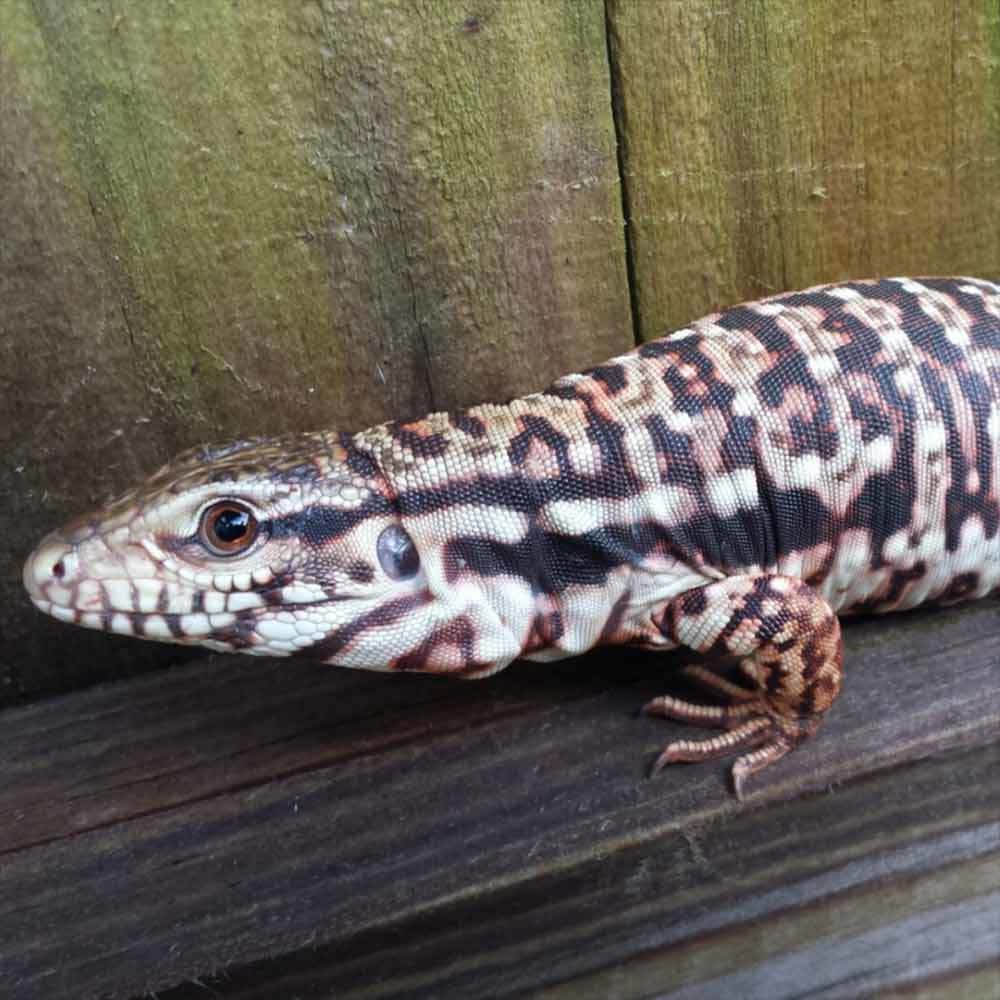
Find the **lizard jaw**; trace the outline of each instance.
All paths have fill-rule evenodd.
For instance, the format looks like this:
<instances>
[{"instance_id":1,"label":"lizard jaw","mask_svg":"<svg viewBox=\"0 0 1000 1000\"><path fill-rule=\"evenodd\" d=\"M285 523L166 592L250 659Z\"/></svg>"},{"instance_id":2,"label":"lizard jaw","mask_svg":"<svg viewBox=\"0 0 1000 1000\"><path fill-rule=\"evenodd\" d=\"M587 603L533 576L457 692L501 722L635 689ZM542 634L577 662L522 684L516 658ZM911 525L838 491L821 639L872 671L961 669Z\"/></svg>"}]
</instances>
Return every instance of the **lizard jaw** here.
<instances>
[{"instance_id":1,"label":"lizard jaw","mask_svg":"<svg viewBox=\"0 0 1000 1000\"><path fill-rule=\"evenodd\" d=\"M265 606L266 602L259 594L241 591L228 592L200 591L183 579L166 581L158 578L161 566L147 549L134 545L115 552L97 535L77 542L56 531L45 538L26 560L21 577L34 607L60 621L119 634L177 642L203 642L215 632L235 625L237 619Z\"/></svg>"}]
</instances>

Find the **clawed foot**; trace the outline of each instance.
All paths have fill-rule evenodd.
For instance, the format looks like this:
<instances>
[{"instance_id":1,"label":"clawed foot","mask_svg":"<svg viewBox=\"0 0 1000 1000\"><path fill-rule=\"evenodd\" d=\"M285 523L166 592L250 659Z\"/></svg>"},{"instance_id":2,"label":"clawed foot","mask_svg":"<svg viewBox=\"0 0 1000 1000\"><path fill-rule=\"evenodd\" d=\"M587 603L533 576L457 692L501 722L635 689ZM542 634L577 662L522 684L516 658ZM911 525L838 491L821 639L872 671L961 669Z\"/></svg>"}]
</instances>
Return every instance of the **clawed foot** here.
<instances>
[{"instance_id":1,"label":"clawed foot","mask_svg":"<svg viewBox=\"0 0 1000 1000\"><path fill-rule=\"evenodd\" d=\"M763 694L742 687L698 666L689 666L682 671L686 677L704 689L725 699L729 703L721 706L699 705L668 696L656 697L644 706L645 713L701 726L726 730L723 734L705 740L680 740L668 745L653 764L652 776L669 764L683 762L698 762L730 755L741 750L752 750L735 760L731 773L735 794L742 800L746 779L778 760L815 732L819 721L782 717L768 704Z\"/></svg>"}]
</instances>

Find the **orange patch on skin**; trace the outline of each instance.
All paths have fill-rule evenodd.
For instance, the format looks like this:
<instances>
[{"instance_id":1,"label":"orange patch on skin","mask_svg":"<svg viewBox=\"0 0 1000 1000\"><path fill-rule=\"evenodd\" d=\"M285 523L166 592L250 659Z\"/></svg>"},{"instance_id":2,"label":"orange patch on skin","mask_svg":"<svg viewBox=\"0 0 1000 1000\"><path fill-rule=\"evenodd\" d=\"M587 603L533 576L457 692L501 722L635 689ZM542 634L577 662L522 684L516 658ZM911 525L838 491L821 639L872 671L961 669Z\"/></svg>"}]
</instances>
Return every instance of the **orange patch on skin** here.
<instances>
[{"instance_id":1,"label":"orange patch on skin","mask_svg":"<svg viewBox=\"0 0 1000 1000\"><path fill-rule=\"evenodd\" d=\"M538 438L533 438L523 461L522 468L527 474L535 478L543 479L559 475L559 466L558 459L553 449Z\"/></svg>"}]
</instances>

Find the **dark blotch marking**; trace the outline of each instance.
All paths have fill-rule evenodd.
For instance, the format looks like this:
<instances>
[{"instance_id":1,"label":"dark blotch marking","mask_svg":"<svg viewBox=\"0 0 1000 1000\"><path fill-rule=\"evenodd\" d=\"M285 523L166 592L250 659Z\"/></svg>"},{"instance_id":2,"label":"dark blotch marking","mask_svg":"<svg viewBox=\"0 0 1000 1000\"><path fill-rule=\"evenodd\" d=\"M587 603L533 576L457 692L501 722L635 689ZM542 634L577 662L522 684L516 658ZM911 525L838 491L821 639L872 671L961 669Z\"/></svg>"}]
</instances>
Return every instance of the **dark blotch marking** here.
<instances>
[{"instance_id":1,"label":"dark blotch marking","mask_svg":"<svg viewBox=\"0 0 1000 1000\"><path fill-rule=\"evenodd\" d=\"M212 636L238 650L251 648L256 645L255 630L257 622L257 617L253 612L237 615L237 620L232 624L216 631Z\"/></svg>"},{"instance_id":2,"label":"dark blotch marking","mask_svg":"<svg viewBox=\"0 0 1000 1000\"><path fill-rule=\"evenodd\" d=\"M885 601L891 604L895 604L903 599L911 584L923 578L926 573L926 564L922 561L918 561L915 565L908 569L895 570L891 575L887 592L884 597Z\"/></svg>"},{"instance_id":3,"label":"dark blotch marking","mask_svg":"<svg viewBox=\"0 0 1000 1000\"><path fill-rule=\"evenodd\" d=\"M482 476L472 481L463 480L428 489L414 489L400 493L397 499L399 511L403 516L418 515L465 504L498 508L527 513L537 511L539 499L534 489L530 488L521 476Z\"/></svg>"},{"instance_id":4,"label":"dark blotch marking","mask_svg":"<svg viewBox=\"0 0 1000 1000\"><path fill-rule=\"evenodd\" d=\"M393 425L390 429L391 436L403 447L407 449L417 458L433 459L439 457L447 452L449 446L447 438L440 433L423 434L406 425Z\"/></svg>"},{"instance_id":5,"label":"dark blotch marking","mask_svg":"<svg viewBox=\"0 0 1000 1000\"><path fill-rule=\"evenodd\" d=\"M433 630L416 648L392 661L392 669L400 671L421 671L434 672L435 668L431 662L435 651L442 647L458 647L464 665L459 669L450 668L439 672L459 674L483 670L491 664L473 662L474 649L475 627L466 616L461 616Z\"/></svg>"},{"instance_id":6,"label":"dark blotch marking","mask_svg":"<svg viewBox=\"0 0 1000 1000\"><path fill-rule=\"evenodd\" d=\"M273 581L267 585L266 589L260 589L256 591L268 607L283 607L286 603L281 592L284 584L277 581Z\"/></svg>"},{"instance_id":7,"label":"dark blotch marking","mask_svg":"<svg viewBox=\"0 0 1000 1000\"><path fill-rule=\"evenodd\" d=\"M280 468L280 478L282 482L303 484L314 483L322 477L319 467L312 461L305 461L293 466Z\"/></svg>"},{"instance_id":8,"label":"dark blotch marking","mask_svg":"<svg viewBox=\"0 0 1000 1000\"><path fill-rule=\"evenodd\" d=\"M662 416L656 415L646 418L645 427L655 451L661 457L660 470L661 483L682 486L700 493L704 493L704 475L699 462L695 459L692 440L688 435L671 430Z\"/></svg>"},{"instance_id":9,"label":"dark blotch marking","mask_svg":"<svg viewBox=\"0 0 1000 1000\"><path fill-rule=\"evenodd\" d=\"M853 384L848 383L846 387L852 418L860 425L863 443L868 443L881 436L892 435L893 425L890 407L896 406L883 397L877 402L869 401L858 395Z\"/></svg>"},{"instance_id":10,"label":"dark blotch marking","mask_svg":"<svg viewBox=\"0 0 1000 1000\"><path fill-rule=\"evenodd\" d=\"M776 318L741 305L727 309L719 315L715 322L716 326L739 333L750 334L769 351L778 354L795 354L799 353L792 339L776 322Z\"/></svg>"},{"instance_id":11,"label":"dark blotch marking","mask_svg":"<svg viewBox=\"0 0 1000 1000\"><path fill-rule=\"evenodd\" d=\"M624 367L619 364L604 364L587 370L582 373L604 384L607 395L614 396L627 386L627 379Z\"/></svg>"},{"instance_id":12,"label":"dark blotch marking","mask_svg":"<svg viewBox=\"0 0 1000 1000\"><path fill-rule=\"evenodd\" d=\"M362 584L369 584L374 578L374 568L369 564L360 560L352 563L348 568L348 575L352 581Z\"/></svg>"},{"instance_id":13,"label":"dark blotch marking","mask_svg":"<svg viewBox=\"0 0 1000 1000\"><path fill-rule=\"evenodd\" d=\"M178 614L165 614L163 618L172 636L176 638L184 638L187 634L182 627L181 618L182 616Z\"/></svg>"},{"instance_id":14,"label":"dark blotch marking","mask_svg":"<svg viewBox=\"0 0 1000 1000\"><path fill-rule=\"evenodd\" d=\"M703 586L686 592L680 597L680 607L681 613L685 615L696 616L704 612L707 607L707 597Z\"/></svg>"},{"instance_id":15,"label":"dark blotch marking","mask_svg":"<svg viewBox=\"0 0 1000 1000\"><path fill-rule=\"evenodd\" d=\"M330 541L344 536L360 523L375 515L392 513L393 508L385 498L378 494L372 494L360 507L350 510L342 510L322 505L312 505L301 510L270 521L264 525L274 538L301 538L307 545L319 547Z\"/></svg>"},{"instance_id":16,"label":"dark blotch marking","mask_svg":"<svg viewBox=\"0 0 1000 1000\"><path fill-rule=\"evenodd\" d=\"M452 418L454 426L468 435L476 439L482 439L486 434L486 426L484 421L478 417L467 413L461 413Z\"/></svg>"},{"instance_id":17,"label":"dark blotch marking","mask_svg":"<svg viewBox=\"0 0 1000 1000\"><path fill-rule=\"evenodd\" d=\"M523 579L535 593L556 595L572 586L601 586L610 572L621 565L635 565L654 549L666 547L667 541L660 528L651 521L634 526L613 525L575 536L562 535L533 526L521 540L512 544L481 536L460 536L450 541L444 548L444 566L449 582L456 582L464 568L483 577L509 576Z\"/></svg>"},{"instance_id":18,"label":"dark blotch marking","mask_svg":"<svg viewBox=\"0 0 1000 1000\"><path fill-rule=\"evenodd\" d=\"M650 341L642 344L637 350L638 355L644 359L656 359L664 357L671 353L673 349L673 344L668 342L665 337L657 340Z\"/></svg>"},{"instance_id":19,"label":"dark blotch marking","mask_svg":"<svg viewBox=\"0 0 1000 1000\"><path fill-rule=\"evenodd\" d=\"M755 416L733 416L729 421L721 444L722 466L729 473L741 468L754 467L757 450L758 425ZM666 441L661 441L660 448L668 446ZM688 439L684 438L686 448L690 450Z\"/></svg>"},{"instance_id":20,"label":"dark blotch marking","mask_svg":"<svg viewBox=\"0 0 1000 1000\"><path fill-rule=\"evenodd\" d=\"M720 516L706 506L696 515L669 528L673 548L688 565L706 564L725 571L740 571L752 566L767 567L775 566L780 558L791 553L811 548L818 543L833 536L835 519L816 492L805 489L779 490L757 469L760 503L750 508L741 508L734 514Z\"/></svg>"},{"instance_id":21,"label":"dark blotch marking","mask_svg":"<svg viewBox=\"0 0 1000 1000\"><path fill-rule=\"evenodd\" d=\"M959 575L954 578L938 599L941 604L957 603L968 599L977 589L980 583L980 578L978 573L970 571Z\"/></svg>"},{"instance_id":22,"label":"dark blotch marking","mask_svg":"<svg viewBox=\"0 0 1000 1000\"><path fill-rule=\"evenodd\" d=\"M546 389L543 394L566 400L572 400L577 398L578 394L575 385L568 383L561 383L557 382Z\"/></svg>"},{"instance_id":23,"label":"dark blotch marking","mask_svg":"<svg viewBox=\"0 0 1000 1000\"><path fill-rule=\"evenodd\" d=\"M536 439L554 453L557 459L560 475L572 475L573 471L568 455L569 442L567 436L558 430L545 418L533 415L526 415L521 420L521 425L524 429L511 440L508 449L508 457L515 467L522 467Z\"/></svg>"},{"instance_id":24,"label":"dark blotch marking","mask_svg":"<svg viewBox=\"0 0 1000 1000\"><path fill-rule=\"evenodd\" d=\"M305 649L298 655L311 659L330 660L349 645L366 630L382 628L395 623L417 608L433 602L433 595L426 589L419 593L388 601L359 616L333 632L312 646Z\"/></svg>"},{"instance_id":25,"label":"dark blotch marking","mask_svg":"<svg viewBox=\"0 0 1000 1000\"><path fill-rule=\"evenodd\" d=\"M670 389L675 408L692 415L697 415L713 409L726 413L730 412L736 389L720 378L715 362L700 350L704 338L700 336L691 336L670 344L675 362L667 367L662 374L662 381ZM690 366L697 373L691 378L680 372L680 366Z\"/></svg>"},{"instance_id":26,"label":"dark blotch marking","mask_svg":"<svg viewBox=\"0 0 1000 1000\"><path fill-rule=\"evenodd\" d=\"M380 479L380 472L372 458L365 452L358 448L354 441L354 436L346 432L339 432L337 442L344 451L346 457L343 462L349 470L360 477L370 480Z\"/></svg>"},{"instance_id":27,"label":"dark blotch marking","mask_svg":"<svg viewBox=\"0 0 1000 1000\"><path fill-rule=\"evenodd\" d=\"M523 651L526 653L551 647L564 635L564 624L561 612L556 609L548 612L539 612L534 618Z\"/></svg>"},{"instance_id":28,"label":"dark blotch marking","mask_svg":"<svg viewBox=\"0 0 1000 1000\"><path fill-rule=\"evenodd\" d=\"M872 537L873 567L877 568L885 564L881 554L886 540L898 531L907 528L912 520L912 504L915 493L911 453L904 458L898 453L894 467L887 472L874 473L868 476L862 489L848 509L846 523L848 527L860 527L869 531Z\"/></svg>"},{"instance_id":29,"label":"dark blotch marking","mask_svg":"<svg viewBox=\"0 0 1000 1000\"><path fill-rule=\"evenodd\" d=\"M505 576L518 577L526 581L534 593L557 594L573 584L598 585L606 579L608 568L593 557L581 536L564 537L534 528L519 542L507 543L486 537L472 536L457 537L445 545L444 563L449 579L454 579L457 568L463 565L480 576L489 577Z\"/></svg>"},{"instance_id":30,"label":"dark blotch marking","mask_svg":"<svg viewBox=\"0 0 1000 1000\"><path fill-rule=\"evenodd\" d=\"M601 473L590 478L591 482L606 484L616 491L624 489L629 492L641 489L642 485L633 472L623 445L626 429L621 422L603 416L588 404L586 415L586 434L596 447L601 457Z\"/></svg>"}]
</instances>

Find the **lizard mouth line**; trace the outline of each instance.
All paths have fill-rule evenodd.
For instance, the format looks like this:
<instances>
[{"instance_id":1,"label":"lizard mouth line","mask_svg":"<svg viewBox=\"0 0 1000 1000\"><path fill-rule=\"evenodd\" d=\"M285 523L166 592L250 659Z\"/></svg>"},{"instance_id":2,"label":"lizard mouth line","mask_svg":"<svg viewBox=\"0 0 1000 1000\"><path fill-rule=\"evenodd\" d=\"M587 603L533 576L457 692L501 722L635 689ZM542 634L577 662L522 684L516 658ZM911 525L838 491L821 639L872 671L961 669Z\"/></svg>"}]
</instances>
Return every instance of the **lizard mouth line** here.
<instances>
[{"instance_id":1,"label":"lizard mouth line","mask_svg":"<svg viewBox=\"0 0 1000 1000\"><path fill-rule=\"evenodd\" d=\"M178 612L137 610L133 607L115 607L108 605L91 609L58 603L43 597L30 595L31 601L38 610L63 622L106 632L171 641L206 641L217 634L221 636L235 628L245 629L248 622L258 622L277 610L293 611L348 600L348 594L307 602L288 603L282 607L263 602L234 611L225 609L209 611L204 608Z\"/></svg>"},{"instance_id":2,"label":"lizard mouth line","mask_svg":"<svg viewBox=\"0 0 1000 1000\"><path fill-rule=\"evenodd\" d=\"M106 609L90 611L54 603L48 600L32 597L33 604L41 611L64 622L102 631L131 636L161 639L167 641L204 641L241 623L260 618L267 605L238 612L224 611L210 613L194 611L183 613L164 613L129 610Z\"/></svg>"}]
</instances>

